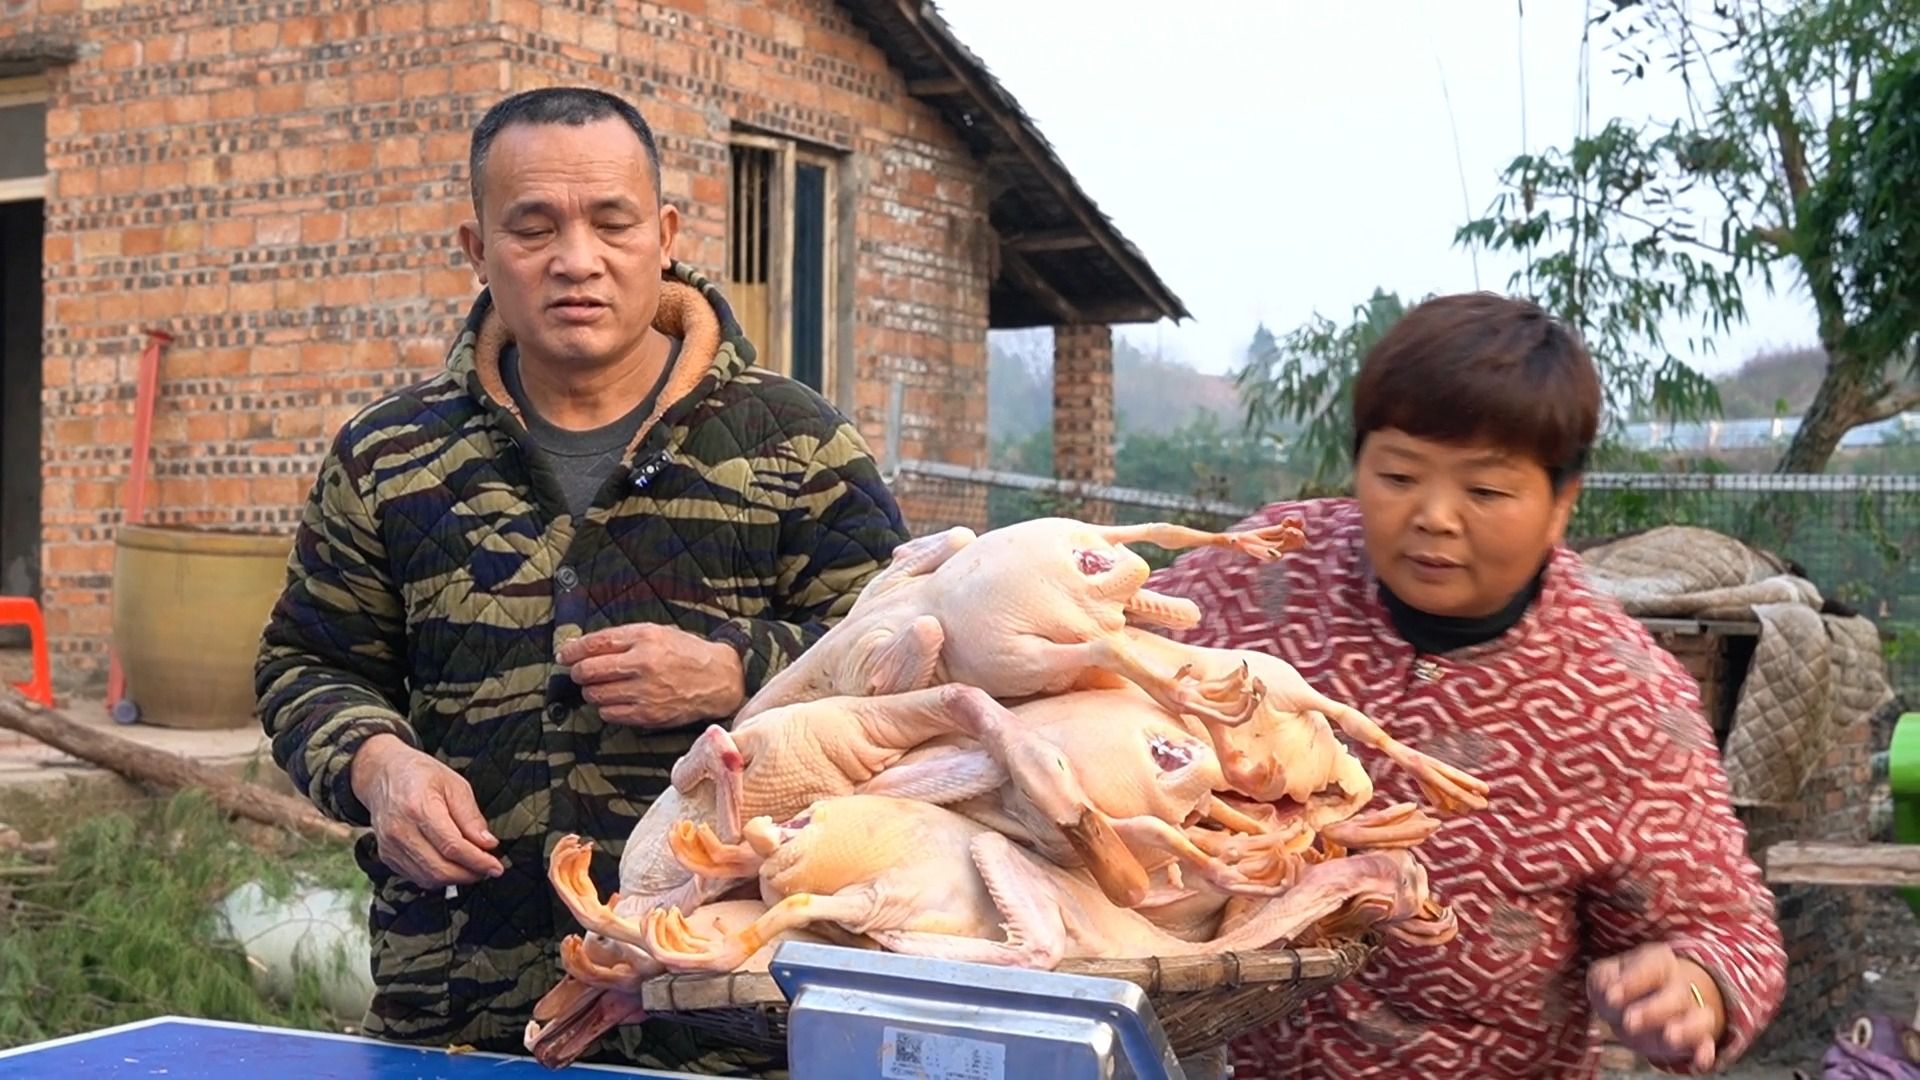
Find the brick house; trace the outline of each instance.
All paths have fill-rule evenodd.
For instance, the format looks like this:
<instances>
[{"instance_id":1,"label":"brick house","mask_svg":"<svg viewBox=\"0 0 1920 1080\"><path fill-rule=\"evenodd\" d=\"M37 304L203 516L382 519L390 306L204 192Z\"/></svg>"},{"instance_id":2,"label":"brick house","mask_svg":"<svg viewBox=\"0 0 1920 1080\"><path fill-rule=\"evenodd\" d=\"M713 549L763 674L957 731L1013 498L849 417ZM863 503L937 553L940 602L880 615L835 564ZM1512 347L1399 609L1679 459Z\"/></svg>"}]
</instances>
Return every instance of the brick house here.
<instances>
[{"instance_id":1,"label":"brick house","mask_svg":"<svg viewBox=\"0 0 1920 1080\"><path fill-rule=\"evenodd\" d=\"M987 329L1056 325L1056 441L1063 476L1111 479L1111 324L1186 317L1180 301L1088 198L1016 103L923 0L277 0L273 2L0 0L0 323L6 329L0 395L0 593L40 593L64 678L98 671L109 631L113 537L130 462L136 371L148 327L175 336L161 361L148 521L257 530L289 530L332 432L362 405L436 368L477 287L454 238L467 213L467 133L487 107L509 92L563 82L607 87L637 102L658 131L666 194L686 215L679 254L723 282L768 365L815 384L856 420L877 451L963 465L984 465ZM895 385L902 399L900 432L885 431Z\"/></svg>"}]
</instances>

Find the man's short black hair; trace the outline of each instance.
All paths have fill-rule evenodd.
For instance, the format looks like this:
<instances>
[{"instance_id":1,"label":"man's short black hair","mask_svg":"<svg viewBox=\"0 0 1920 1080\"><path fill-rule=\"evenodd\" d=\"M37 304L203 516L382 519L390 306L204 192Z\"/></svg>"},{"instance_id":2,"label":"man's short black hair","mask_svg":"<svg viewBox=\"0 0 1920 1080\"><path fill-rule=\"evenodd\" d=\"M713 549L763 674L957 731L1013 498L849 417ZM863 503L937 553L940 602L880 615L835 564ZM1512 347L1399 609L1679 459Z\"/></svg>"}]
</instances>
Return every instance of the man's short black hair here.
<instances>
[{"instance_id":1,"label":"man's short black hair","mask_svg":"<svg viewBox=\"0 0 1920 1080\"><path fill-rule=\"evenodd\" d=\"M482 170L492 145L501 131L514 124L579 126L617 116L630 127L643 145L649 161L657 199L662 198L660 160L655 137L648 123L634 106L616 95L587 87L551 87L529 90L510 96L491 107L472 132L469 157L470 187L477 214L480 208Z\"/></svg>"}]
</instances>

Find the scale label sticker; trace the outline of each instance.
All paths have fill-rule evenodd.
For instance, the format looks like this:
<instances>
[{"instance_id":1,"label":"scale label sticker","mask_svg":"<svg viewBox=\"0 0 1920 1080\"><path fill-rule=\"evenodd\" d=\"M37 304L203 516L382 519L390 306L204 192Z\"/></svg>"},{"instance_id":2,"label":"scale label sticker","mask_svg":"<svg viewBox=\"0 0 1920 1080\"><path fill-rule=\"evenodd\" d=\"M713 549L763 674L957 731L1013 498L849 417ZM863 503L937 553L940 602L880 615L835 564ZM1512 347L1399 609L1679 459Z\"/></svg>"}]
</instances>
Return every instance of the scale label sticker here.
<instances>
[{"instance_id":1,"label":"scale label sticker","mask_svg":"<svg viewBox=\"0 0 1920 1080\"><path fill-rule=\"evenodd\" d=\"M906 1030L886 1025L881 1050L881 1075L884 1080L1005 1080L1005 1045L996 1042Z\"/></svg>"}]
</instances>

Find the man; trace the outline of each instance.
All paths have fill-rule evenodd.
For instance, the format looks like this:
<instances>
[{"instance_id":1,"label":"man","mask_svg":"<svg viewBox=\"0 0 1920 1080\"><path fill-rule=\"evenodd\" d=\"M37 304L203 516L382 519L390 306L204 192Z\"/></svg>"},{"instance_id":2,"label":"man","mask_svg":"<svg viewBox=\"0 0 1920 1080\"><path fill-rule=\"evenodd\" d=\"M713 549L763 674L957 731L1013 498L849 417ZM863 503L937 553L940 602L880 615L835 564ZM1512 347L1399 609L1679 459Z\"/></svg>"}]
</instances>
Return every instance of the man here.
<instances>
[{"instance_id":1,"label":"man","mask_svg":"<svg viewBox=\"0 0 1920 1080\"><path fill-rule=\"evenodd\" d=\"M558 980L556 941L576 928L544 880L546 855L560 835L577 832L597 843L597 884L611 892L623 842L705 721L723 720L849 608L861 587L906 536L899 511L855 428L808 387L750 367L753 353L717 290L671 255L680 218L661 198L657 147L634 107L599 91L549 88L499 102L474 130L470 158L475 216L458 237L483 286L439 376L376 403L344 426L324 463L301 522L285 591L266 626L256 683L277 762L326 814L371 829L355 850L376 888L370 920L375 995L366 1033L412 1043L517 1051L534 1002ZM674 1025L621 1032L622 1057L658 1066L729 1068L730 1060Z\"/></svg>"}]
</instances>

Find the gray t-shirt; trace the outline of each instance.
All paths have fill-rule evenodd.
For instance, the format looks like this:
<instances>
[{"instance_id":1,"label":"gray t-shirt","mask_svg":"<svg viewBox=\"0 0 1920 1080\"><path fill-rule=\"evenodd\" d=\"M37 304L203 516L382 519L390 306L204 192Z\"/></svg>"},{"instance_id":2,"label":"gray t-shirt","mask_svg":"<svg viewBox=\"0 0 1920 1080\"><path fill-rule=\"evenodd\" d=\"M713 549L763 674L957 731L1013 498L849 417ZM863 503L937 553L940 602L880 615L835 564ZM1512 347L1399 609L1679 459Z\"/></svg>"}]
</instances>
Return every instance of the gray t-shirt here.
<instances>
[{"instance_id":1,"label":"gray t-shirt","mask_svg":"<svg viewBox=\"0 0 1920 1080\"><path fill-rule=\"evenodd\" d=\"M683 343L679 337L673 337L660 377L644 399L627 414L605 426L587 431L572 431L554 426L533 407L521 378L517 347L509 344L501 355L501 373L506 389L522 413L531 441L537 450L535 466L549 473L561 489L572 517L580 518L591 506L595 496L619 466L625 452L646 417L650 415L676 363Z\"/></svg>"}]
</instances>

